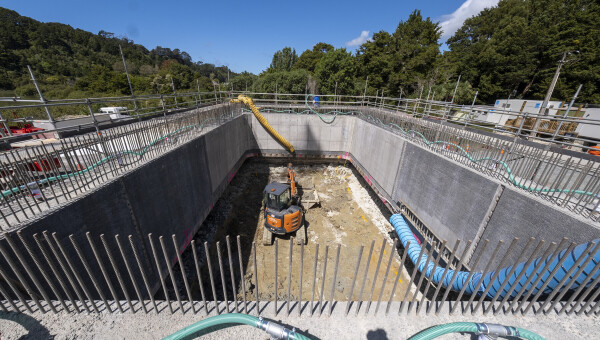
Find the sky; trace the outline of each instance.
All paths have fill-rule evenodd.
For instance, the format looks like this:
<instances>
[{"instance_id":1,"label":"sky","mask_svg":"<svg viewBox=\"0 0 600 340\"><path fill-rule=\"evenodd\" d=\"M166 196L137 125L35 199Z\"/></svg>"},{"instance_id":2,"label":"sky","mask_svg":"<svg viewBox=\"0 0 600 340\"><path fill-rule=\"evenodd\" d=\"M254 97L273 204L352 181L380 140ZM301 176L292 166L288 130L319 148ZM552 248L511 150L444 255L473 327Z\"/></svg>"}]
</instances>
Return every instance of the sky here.
<instances>
[{"instance_id":1,"label":"sky","mask_svg":"<svg viewBox=\"0 0 600 340\"><path fill-rule=\"evenodd\" d=\"M59 22L94 33L102 30L126 37L150 49L160 46L189 52L193 60L228 66L235 72L247 71L257 74L268 67L275 52L287 46L295 48L298 54L319 42L324 42L353 51L378 31L394 32L400 21L405 21L413 10L419 9L424 17L440 22L443 30L442 42L446 41L462 24L464 20L476 14L485 8L496 5L499 0L461 0L383 1L373 0L368 2L351 0L323 1L294 1L282 0L260 1L203 1L107 0L97 1L75 0L0 0L0 6L16 11L20 14L44 22Z\"/></svg>"}]
</instances>

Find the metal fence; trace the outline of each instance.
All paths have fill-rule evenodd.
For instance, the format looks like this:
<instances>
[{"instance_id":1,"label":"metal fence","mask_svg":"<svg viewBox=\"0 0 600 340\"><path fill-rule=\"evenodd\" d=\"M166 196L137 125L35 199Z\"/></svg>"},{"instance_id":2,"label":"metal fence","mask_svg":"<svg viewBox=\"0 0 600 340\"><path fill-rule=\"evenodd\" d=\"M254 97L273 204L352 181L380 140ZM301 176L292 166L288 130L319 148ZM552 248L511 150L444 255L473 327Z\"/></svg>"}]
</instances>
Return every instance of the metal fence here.
<instances>
[{"instance_id":1,"label":"metal fence","mask_svg":"<svg viewBox=\"0 0 600 340\"><path fill-rule=\"evenodd\" d=\"M163 153L179 141L197 134L197 130L241 112L236 109L202 107L199 93L191 101L175 100L171 109L159 107L144 118L143 113L108 125L94 118L85 124L53 131L59 133L76 130L80 135L52 140L29 141L30 145L0 153L0 178L2 186L0 213L0 228L6 230L76 196L136 166L142 161ZM325 96L321 107L317 110L324 115L332 111L338 114L350 114L381 126L435 152L502 181L508 185L527 192L593 221L600 219L600 165L595 156L553 148L546 148L541 144L474 129L453 121L431 120L418 114L421 104L429 110L435 107L433 103L421 103L404 98L404 105L387 106L384 98ZM311 113L306 106L306 95L252 94L263 109L295 113ZM215 93L212 102L235 96L235 92L222 95ZM14 136L0 139L7 142L22 137ZM43 131L26 137L35 137L49 132ZM65 102L64 105L80 105L80 102ZM415 105L413 112L409 111L411 102ZM113 100L134 100L128 97Z\"/></svg>"},{"instance_id":2,"label":"metal fence","mask_svg":"<svg viewBox=\"0 0 600 340\"><path fill-rule=\"evenodd\" d=\"M600 201L600 162L591 156L579 153L566 154L559 151L548 150L534 145L525 144L479 133L454 126L425 121L409 116L403 116L383 111L370 111L365 118L377 124L384 126L394 132L443 156L451 159L480 172L500 180L508 185L527 192L593 221L598 221Z\"/></svg>"},{"instance_id":3,"label":"metal fence","mask_svg":"<svg viewBox=\"0 0 600 340\"><path fill-rule=\"evenodd\" d=\"M240 113L237 104L222 104L214 106L197 108L152 119L125 121L120 125L66 138L42 140L29 146L6 151L0 154L0 178L2 184L0 214L0 229L7 230L52 208L69 201L134 168L205 132L213 126L224 123Z\"/></svg>"},{"instance_id":4,"label":"metal fence","mask_svg":"<svg viewBox=\"0 0 600 340\"><path fill-rule=\"evenodd\" d=\"M311 109L332 120L335 115L353 115L385 128L438 154L451 159L480 172L498 179L508 185L522 190L593 221L600 219L600 164L598 157L581 152L545 147L541 144L504 136L466 127L455 123L424 119L409 112L402 108L360 106L360 101L348 106L345 102L341 105L323 106ZM271 99L258 99L258 103L265 112L307 113L306 106L290 99L286 104L274 105ZM332 99L331 103L339 103Z\"/></svg>"},{"instance_id":5,"label":"metal fence","mask_svg":"<svg viewBox=\"0 0 600 340\"><path fill-rule=\"evenodd\" d=\"M508 245L501 241L495 245L485 239L483 248L475 257L475 262L479 261L486 248L493 248L494 257L502 259L496 267L487 262L483 274L491 273L495 279L506 265L508 254L517 251L526 267L535 264L534 274L523 271L516 275L514 266L497 287L498 293L490 297L489 287L475 295L450 289L458 273L449 269L462 269L462 260L455 266L449 266L437 253L435 243L425 240L420 246L419 262L413 264L407 254L408 245L403 248L399 241L388 238L352 249L336 244L295 245L294 240L277 239L271 249L275 261L271 280L259 276L256 244L239 236L232 242L229 236L213 244L192 242L190 249L183 253L179 251L175 235L157 238L150 234L146 236L153 253L149 258L142 257L137 240L130 235L122 240L119 235L93 235L60 237L55 233L27 235L17 231L16 237L5 234L0 246L3 257L0 267L0 309L6 312L65 312L74 313L115 312L196 313L217 314L235 312L260 314L268 307L279 313L318 316L332 313L337 301L344 301L345 314L434 313L446 312L465 315L516 315L528 313L562 315L597 315L599 306L600 262L592 262L600 247L591 241L564 275L556 274L575 244L564 239L558 244L532 238L526 241L515 239ZM449 278L449 286L438 285L417 269L421 267L444 268L440 283ZM352 276L343 278L338 275L340 258L354 267ZM408 275L408 284L398 284L403 272ZM309 251L314 254L314 261L305 261L305 254ZM389 270L393 262L401 267L395 274ZM458 240L453 246L452 258L457 257ZM555 290L548 290L548 282L556 283ZM384 256L384 250L392 244L389 255ZM392 282L390 294L383 294ZM380 247L379 256L372 251ZM471 269L467 276L476 277ZM310 289L303 291L305 281ZM478 279L476 286L481 286L482 279ZM335 293L344 297L335 300ZM540 257L549 260L535 262Z\"/></svg>"},{"instance_id":6,"label":"metal fence","mask_svg":"<svg viewBox=\"0 0 600 340\"><path fill-rule=\"evenodd\" d=\"M339 94L335 95L319 95L321 106L339 106L370 107L384 109L389 111L402 112L420 119L455 125L501 136L514 140L519 139L538 144L538 147L547 148L554 147L587 152L594 146L600 143L600 110L581 106L577 109L573 108L573 103L552 109L556 113L552 116L545 110L533 112L526 111L524 107L517 111L507 108L485 105L460 105L445 101L435 100L428 95L427 99L417 98L398 98L378 96L353 96ZM313 105L311 94L286 94L234 92L230 95L245 94L255 97L257 105L267 105L300 106ZM594 114L582 115L587 110L593 110ZM494 119L488 121L488 116L494 115Z\"/></svg>"},{"instance_id":7,"label":"metal fence","mask_svg":"<svg viewBox=\"0 0 600 340\"><path fill-rule=\"evenodd\" d=\"M10 143L21 140L25 137L33 139L63 136L65 132L89 129L99 130L104 126L112 124L129 122L133 119L139 120L157 116L164 116L185 110L224 103L228 101L228 93L220 92L201 92L197 91L155 95L140 95L134 96L48 100L43 98L38 100L15 98L0 98L0 123L4 129L0 129L1 142ZM13 133L10 127L24 127L26 123L32 125L25 132ZM113 116L101 110L104 108L119 108L119 114ZM40 131L30 128L38 126L46 130Z\"/></svg>"}]
</instances>

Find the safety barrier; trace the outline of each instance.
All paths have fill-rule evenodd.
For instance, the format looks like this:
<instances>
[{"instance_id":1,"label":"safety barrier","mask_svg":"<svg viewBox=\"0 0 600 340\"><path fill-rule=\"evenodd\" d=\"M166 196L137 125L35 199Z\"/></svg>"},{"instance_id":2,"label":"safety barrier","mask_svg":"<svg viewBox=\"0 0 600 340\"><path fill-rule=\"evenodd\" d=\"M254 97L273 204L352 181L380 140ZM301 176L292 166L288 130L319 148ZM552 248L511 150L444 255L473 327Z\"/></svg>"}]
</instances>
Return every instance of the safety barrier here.
<instances>
[{"instance_id":1,"label":"safety barrier","mask_svg":"<svg viewBox=\"0 0 600 340\"><path fill-rule=\"evenodd\" d=\"M131 120L115 127L100 129L95 133L86 133L66 138L32 141L30 146L13 149L0 154L0 177L2 181L2 190L0 194L0 229L8 230L52 208L65 203L140 165L205 132L208 127L224 123L240 114L239 104L222 104L215 106L199 108L147 120Z\"/></svg>"},{"instance_id":2,"label":"safety barrier","mask_svg":"<svg viewBox=\"0 0 600 340\"><path fill-rule=\"evenodd\" d=\"M226 110L213 115L214 108L206 107L143 121L129 121L119 127L103 129L97 134L90 133L58 140L48 143L39 141L37 146L24 147L0 154L0 174L2 181L0 216L0 228L7 230L58 204L64 203L86 190L131 167L140 160L160 154L159 150L193 131L227 116L240 114L239 110ZM334 106L315 109L325 120L333 119L338 115L352 115L388 129L443 156L525 191L594 221L600 219L600 163L593 158L566 154L500 138L496 136L488 136L452 125L447 125L414 117L401 111L397 112L379 108L348 106ZM283 112L295 114L314 114L304 105L296 107L262 107L263 112Z\"/></svg>"},{"instance_id":3,"label":"safety barrier","mask_svg":"<svg viewBox=\"0 0 600 340\"><path fill-rule=\"evenodd\" d=\"M584 153L554 148L541 144L474 129L471 125L454 120L443 119L427 112L448 107L435 108L436 103L404 98L395 105L389 105L393 98L338 96L323 96L321 108L312 108L307 95L276 95L274 100L268 98L274 94L253 94L264 112L285 112L295 114L317 114L325 124L339 115L352 115L391 130L435 152L532 194L593 221L600 220L600 162L593 156ZM7 107L22 110L43 107L67 107L87 104L92 112L92 105L119 103L123 100L160 100L163 104L158 111L150 107L148 113L141 109L138 115L116 122L120 127L113 129L101 124L92 113L90 122L75 127L83 132L97 131L97 135L89 134L59 140L46 144L41 141L29 141L35 147L25 147L0 154L0 178L2 182L0 229L6 230L46 210L52 205L69 201L82 185L86 188L108 176L98 174L106 167L121 169L128 166L121 163L143 158L149 148L160 149L159 145L173 140L171 133L181 134L194 125L175 125L158 129L155 122L140 119L160 114L164 117L155 119L174 119L186 114L184 110L203 110L202 93L172 95L173 103L165 105L167 96L140 96L135 98L109 98L80 101L48 101L44 104ZM32 139L41 134L63 133L70 129L32 133ZM125 136L131 128L138 136L127 141ZM215 93L209 103L222 101L221 93ZM82 183L80 177L94 178ZM1 139L8 141L15 140L15 136ZM196 125L211 123L200 121ZM133 121L139 124L128 127ZM109 143L107 138L116 138Z\"/></svg>"},{"instance_id":4,"label":"safety barrier","mask_svg":"<svg viewBox=\"0 0 600 340\"><path fill-rule=\"evenodd\" d=\"M339 115L351 115L387 129L440 155L451 159L480 172L498 179L507 184L527 192L593 221L600 220L600 163L595 157L582 153L577 153L545 148L533 143L510 139L497 135L489 135L451 123L445 123L435 120L422 119L401 110L393 110L377 107L335 106L322 106L318 108L308 108L306 103L295 105L262 105L262 112L269 113L308 114L319 114L324 120L333 119Z\"/></svg>"},{"instance_id":5,"label":"safety barrier","mask_svg":"<svg viewBox=\"0 0 600 340\"><path fill-rule=\"evenodd\" d=\"M493 277L497 293L491 294L488 290L471 292L453 284L462 265L448 266L435 249L435 242L385 238L354 249L334 244L295 245L294 240L276 240L272 250L274 266L269 278L262 276L263 262L257 262L257 244L238 235L233 240L228 236L209 242L194 239L186 251L180 253L176 237L146 235L142 241L131 235L61 235L54 233L28 235L18 232L14 235L4 234L0 244L1 259L0 264L0 309L6 312L62 312L79 313L118 312L195 313L216 314L236 312L261 314L267 305L277 313L317 316L332 313L340 296L347 297L343 312L359 314L439 312L451 306L450 314L518 314L597 314L599 306L600 261L593 257L599 250L589 245L582 251L563 256L575 246L564 240L558 244L532 239L526 240L520 256L526 267L534 266L535 270L515 271L516 265L498 277L499 269L504 267L507 254L521 246L516 238L507 247L502 240L496 245L485 243L487 247L494 246L494 255L504 260L494 269L489 262L481 276L474 276L473 269L464 273L470 277ZM351 275L341 276L337 274L341 258L354 269ZM430 280L420 272L423 267L436 274L436 279ZM561 273L557 271L567 258L572 264ZM458 240L453 247L452 257L460 257L455 252L462 240ZM143 256L148 245L152 255ZM537 290L519 289L532 286L541 288ZM478 262L484 248L475 256ZM538 257L550 259L546 261L535 261ZM534 275L538 270L547 274ZM283 290L278 283L286 282Z\"/></svg>"}]
</instances>

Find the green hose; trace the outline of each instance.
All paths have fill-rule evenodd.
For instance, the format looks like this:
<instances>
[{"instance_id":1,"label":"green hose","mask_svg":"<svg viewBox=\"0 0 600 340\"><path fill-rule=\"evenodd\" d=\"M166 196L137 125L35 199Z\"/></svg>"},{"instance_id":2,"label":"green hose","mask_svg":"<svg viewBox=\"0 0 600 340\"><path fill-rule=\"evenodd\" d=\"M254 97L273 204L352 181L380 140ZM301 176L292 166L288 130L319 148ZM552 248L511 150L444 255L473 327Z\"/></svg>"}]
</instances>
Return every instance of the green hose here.
<instances>
[{"instance_id":1,"label":"green hose","mask_svg":"<svg viewBox=\"0 0 600 340\"><path fill-rule=\"evenodd\" d=\"M265 325L272 322L249 315L238 313L231 313L229 314L218 315L200 321L178 331L162 339L165 340L176 340L191 336L199 332L203 332L201 335L207 334L219 329L241 324L252 326L263 330ZM293 340L308 340L308 338L298 333L291 331L286 339Z\"/></svg>"},{"instance_id":2,"label":"green hose","mask_svg":"<svg viewBox=\"0 0 600 340\"><path fill-rule=\"evenodd\" d=\"M469 322L454 322L435 326L422 331L409 338L409 340L427 340L434 339L443 335L451 333L463 333L463 332L479 334L484 334L480 330L477 323ZM516 327L511 327L503 326L512 334L501 334L505 336L516 336L524 339L535 340L545 340L545 338L535 333L528 330Z\"/></svg>"},{"instance_id":3,"label":"green hose","mask_svg":"<svg viewBox=\"0 0 600 340\"><path fill-rule=\"evenodd\" d=\"M305 105L308 110L313 113L317 115L324 123L329 124L333 122L338 115L339 114L345 115L347 114L351 114L351 112L331 111L327 112L327 114L334 114L332 115L334 116L325 118L323 115L316 111L312 109L308 102L308 98L310 97L314 97L314 95L312 94L307 94L305 97Z\"/></svg>"}]
</instances>

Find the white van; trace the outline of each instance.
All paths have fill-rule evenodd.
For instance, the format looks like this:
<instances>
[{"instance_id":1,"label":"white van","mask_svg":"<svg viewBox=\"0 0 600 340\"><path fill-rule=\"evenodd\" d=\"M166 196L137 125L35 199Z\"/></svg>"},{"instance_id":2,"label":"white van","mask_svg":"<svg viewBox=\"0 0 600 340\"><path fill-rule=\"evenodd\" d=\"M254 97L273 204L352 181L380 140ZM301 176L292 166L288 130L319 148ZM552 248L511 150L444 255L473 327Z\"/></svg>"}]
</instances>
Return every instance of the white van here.
<instances>
[{"instance_id":1,"label":"white van","mask_svg":"<svg viewBox=\"0 0 600 340\"><path fill-rule=\"evenodd\" d=\"M103 107L101 108L100 109L100 113L103 114L109 114L111 119L131 118L130 117L127 113L128 110L127 107Z\"/></svg>"}]
</instances>

